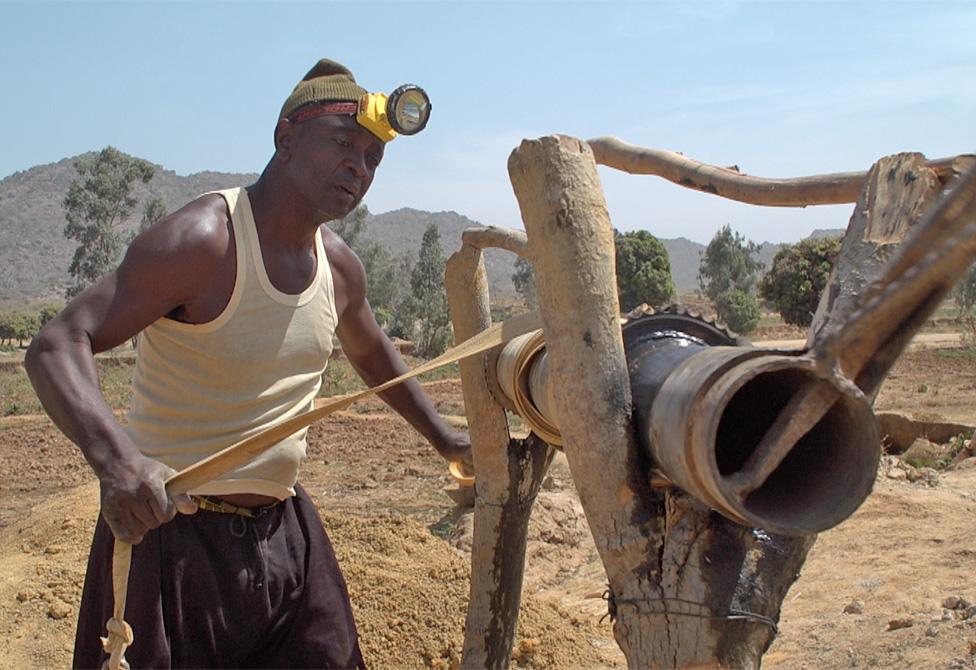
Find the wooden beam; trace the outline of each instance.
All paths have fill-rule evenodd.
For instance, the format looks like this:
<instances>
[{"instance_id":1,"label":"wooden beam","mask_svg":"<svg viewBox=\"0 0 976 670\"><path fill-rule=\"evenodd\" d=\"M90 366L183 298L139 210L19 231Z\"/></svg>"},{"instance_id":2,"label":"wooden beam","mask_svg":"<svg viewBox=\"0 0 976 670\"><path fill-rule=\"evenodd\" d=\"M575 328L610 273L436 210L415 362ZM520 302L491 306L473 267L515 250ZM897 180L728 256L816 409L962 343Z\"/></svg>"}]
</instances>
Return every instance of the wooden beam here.
<instances>
[{"instance_id":1,"label":"wooden beam","mask_svg":"<svg viewBox=\"0 0 976 670\"><path fill-rule=\"evenodd\" d=\"M815 205L853 203L857 200L867 177L867 171L829 174L785 179L762 178L741 173L737 167L720 167L689 158L679 153L636 146L612 137L600 137L588 141L597 163L630 173L659 176L683 187L754 205L786 207L803 207ZM973 159L972 154L927 161L926 165L944 183L964 169L965 161Z\"/></svg>"}]
</instances>

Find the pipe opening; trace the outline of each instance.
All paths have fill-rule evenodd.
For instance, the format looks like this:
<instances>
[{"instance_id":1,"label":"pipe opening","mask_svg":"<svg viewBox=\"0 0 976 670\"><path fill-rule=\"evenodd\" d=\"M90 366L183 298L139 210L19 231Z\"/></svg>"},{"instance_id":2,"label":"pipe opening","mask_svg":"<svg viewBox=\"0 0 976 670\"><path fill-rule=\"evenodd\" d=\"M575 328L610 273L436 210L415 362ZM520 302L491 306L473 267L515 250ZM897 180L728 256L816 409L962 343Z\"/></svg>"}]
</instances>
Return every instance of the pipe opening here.
<instances>
[{"instance_id":1,"label":"pipe opening","mask_svg":"<svg viewBox=\"0 0 976 670\"><path fill-rule=\"evenodd\" d=\"M869 406L861 400L842 395L815 426L797 442L771 475L741 502L750 514L767 519L775 525L786 526L805 532L817 532L838 523L855 511L872 488L880 452L880 445ZM817 379L809 370L787 369L761 373L743 385L728 402L718 425L715 443L715 456L719 474L726 477L740 471L781 410L804 385Z\"/></svg>"}]
</instances>

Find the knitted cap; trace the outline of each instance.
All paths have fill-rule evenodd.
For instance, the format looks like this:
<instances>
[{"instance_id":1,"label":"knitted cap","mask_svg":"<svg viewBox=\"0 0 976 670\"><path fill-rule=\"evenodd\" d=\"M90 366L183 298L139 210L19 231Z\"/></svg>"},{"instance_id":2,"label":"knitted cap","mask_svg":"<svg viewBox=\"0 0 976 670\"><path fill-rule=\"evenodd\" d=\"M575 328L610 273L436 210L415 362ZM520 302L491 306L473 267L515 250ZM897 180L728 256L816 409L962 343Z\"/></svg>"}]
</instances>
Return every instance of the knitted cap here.
<instances>
[{"instance_id":1,"label":"knitted cap","mask_svg":"<svg viewBox=\"0 0 976 670\"><path fill-rule=\"evenodd\" d=\"M337 62L327 59L321 59L300 81L286 100L279 115L279 120L289 116L300 107L311 102L328 101L347 101L358 102L367 91L356 83L350 70Z\"/></svg>"}]
</instances>

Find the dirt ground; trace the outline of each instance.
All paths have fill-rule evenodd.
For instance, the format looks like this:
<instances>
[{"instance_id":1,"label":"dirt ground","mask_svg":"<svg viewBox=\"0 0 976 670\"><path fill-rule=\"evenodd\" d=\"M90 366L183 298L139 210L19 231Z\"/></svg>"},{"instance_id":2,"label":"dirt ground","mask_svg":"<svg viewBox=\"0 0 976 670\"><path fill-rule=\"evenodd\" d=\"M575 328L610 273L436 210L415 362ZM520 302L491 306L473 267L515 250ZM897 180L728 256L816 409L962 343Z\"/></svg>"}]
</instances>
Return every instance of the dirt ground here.
<instances>
[{"instance_id":1,"label":"dirt ground","mask_svg":"<svg viewBox=\"0 0 976 670\"><path fill-rule=\"evenodd\" d=\"M821 535L784 605L778 638L766 656L764 668L976 668L976 607L971 614L960 602L976 603L976 467L961 467L912 484L899 473L898 459L887 456L871 497L849 521ZM467 594L472 515L455 506L444 490L453 487L444 465L422 441L377 401L368 401L312 427L302 482L320 507L349 583L367 661L374 668L452 668L459 659ZM90 532L97 514L97 487L78 451L44 418L35 416L0 419L0 668L51 668L68 666ZM563 457L559 456L533 510L522 612L514 660L517 668L618 668L624 661L613 640L601 595L606 583ZM900 361L876 402L877 409L907 411L972 424L976 413L976 359L935 351L913 351ZM459 381L447 380L426 385L443 415L463 415Z\"/></svg>"}]
</instances>

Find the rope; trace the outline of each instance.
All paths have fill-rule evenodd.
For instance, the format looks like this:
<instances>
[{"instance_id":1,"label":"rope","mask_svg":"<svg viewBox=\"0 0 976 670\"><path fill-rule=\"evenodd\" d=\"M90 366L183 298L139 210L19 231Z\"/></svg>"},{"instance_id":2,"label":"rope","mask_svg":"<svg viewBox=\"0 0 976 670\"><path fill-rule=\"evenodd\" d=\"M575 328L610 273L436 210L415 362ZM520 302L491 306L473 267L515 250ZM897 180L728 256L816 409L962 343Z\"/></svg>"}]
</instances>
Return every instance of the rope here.
<instances>
[{"instance_id":1,"label":"rope","mask_svg":"<svg viewBox=\"0 0 976 670\"><path fill-rule=\"evenodd\" d=\"M617 610L620 605L628 605L634 607L641 616L680 616L713 620L724 620L728 621L743 620L768 626L772 630L774 635L778 635L778 628L776 620L766 615L731 607L717 607L704 603L676 597L663 597L655 599L630 599L616 598L613 593L608 590L604 593L603 598L608 601L608 615L613 622L617 617ZM677 605L682 609L669 609L669 602Z\"/></svg>"},{"instance_id":2,"label":"rope","mask_svg":"<svg viewBox=\"0 0 976 670\"><path fill-rule=\"evenodd\" d=\"M129 666L124 657L125 649L134 641L134 635L131 627L124 619L128 579L131 561L132 545L125 542L116 541L114 546L112 571L114 604L113 617L109 619L106 625L107 631L107 637L100 638L105 652L110 655L106 666L111 670L119 670L120 667L128 670Z\"/></svg>"},{"instance_id":3,"label":"rope","mask_svg":"<svg viewBox=\"0 0 976 670\"><path fill-rule=\"evenodd\" d=\"M369 389L327 403L311 411L281 423L206 458L171 477L166 483L167 493L172 497L195 489L246 463L290 435L333 413L349 406L358 400L381 392L419 375L486 351L542 326L538 312L531 312L495 325L459 344L438 357L400 376ZM108 635L102 639L103 649L110 655L106 665L109 670L129 669L124 657L125 649L132 644L134 637L132 629L124 618L132 545L116 540L113 555L113 584L114 606L113 615L106 625Z\"/></svg>"}]
</instances>

